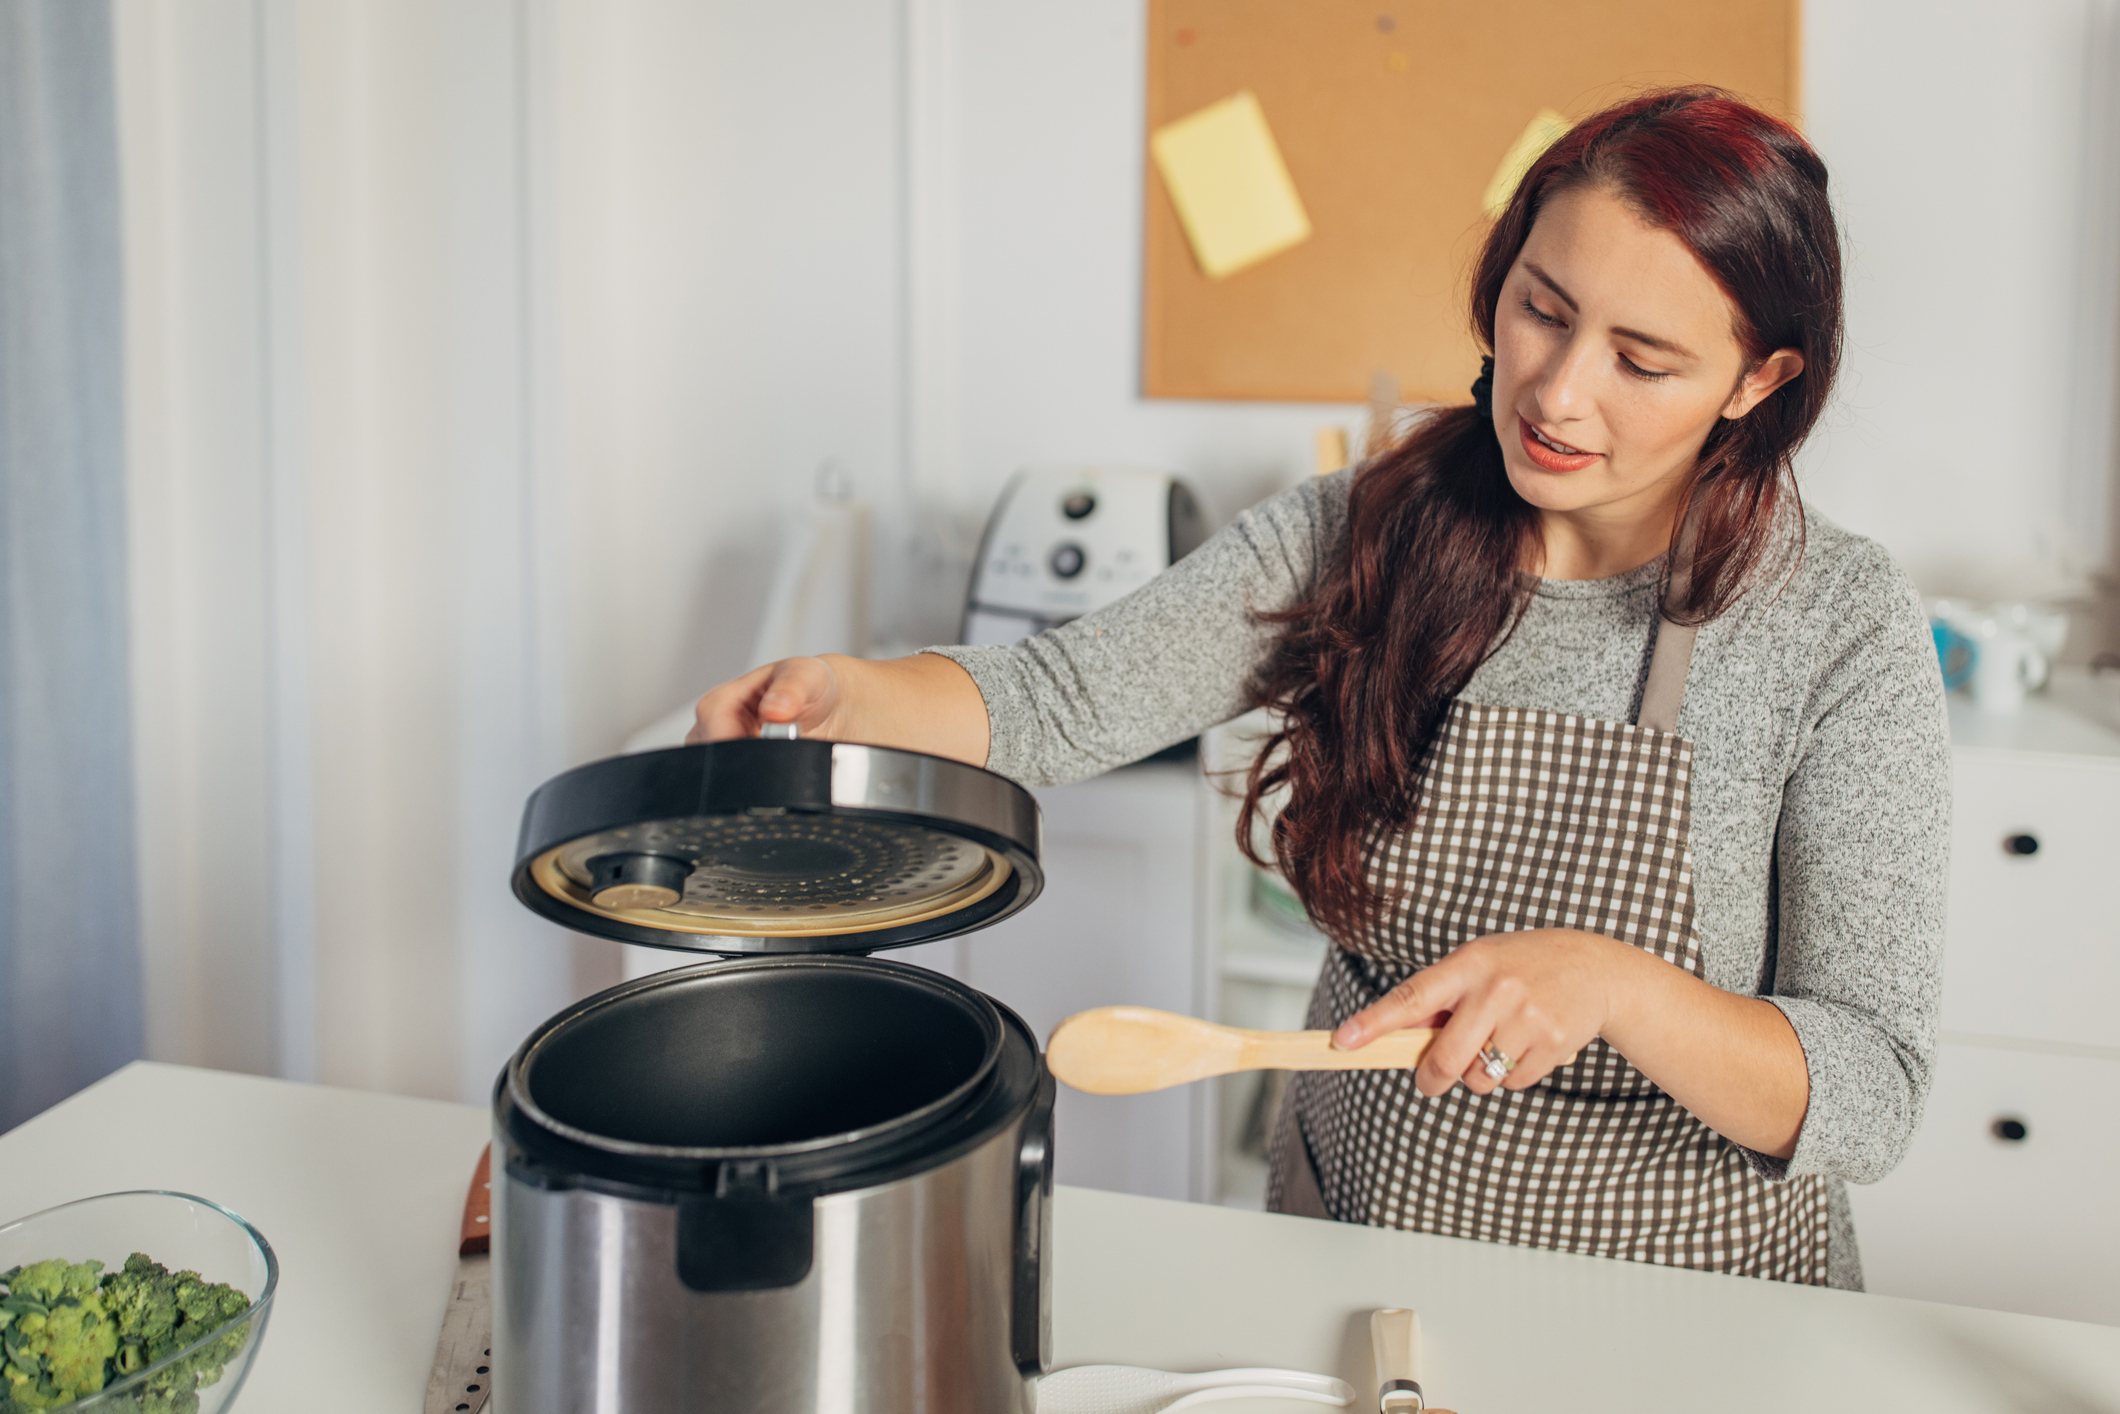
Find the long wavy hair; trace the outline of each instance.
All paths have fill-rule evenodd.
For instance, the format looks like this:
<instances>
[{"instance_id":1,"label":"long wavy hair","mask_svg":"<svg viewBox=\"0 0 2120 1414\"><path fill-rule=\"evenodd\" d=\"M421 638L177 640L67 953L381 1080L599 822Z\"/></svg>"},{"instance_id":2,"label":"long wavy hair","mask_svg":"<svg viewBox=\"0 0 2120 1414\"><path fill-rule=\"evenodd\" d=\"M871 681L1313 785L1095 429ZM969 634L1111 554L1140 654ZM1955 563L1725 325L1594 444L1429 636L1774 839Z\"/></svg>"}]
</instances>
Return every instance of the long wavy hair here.
<instances>
[{"instance_id":1,"label":"long wavy hair","mask_svg":"<svg viewBox=\"0 0 2120 1414\"><path fill-rule=\"evenodd\" d=\"M1351 941L1384 907L1365 874L1364 852L1371 839L1410 822L1419 804L1420 769L1454 701L1480 664L1507 640L1530 605L1540 547L1537 512L1511 488L1492 418L1468 406L1426 414L1398 446L1357 470L1350 492L1347 540L1298 604L1260 617L1284 628L1254 685L1255 699L1274 711L1276 726L1249 770L1238 827L1239 845L1259 864L1258 829L1270 818L1270 855L1325 932ZM1544 204L1581 186L1606 190L1682 240L1733 301L1747 371L1784 346L1803 354L1803 370L1743 417L1717 422L1682 487L1677 527L1693 522L1692 574L1685 600L1666 607L1679 622L1705 623L1732 605L1765 558L1783 502L1797 503L1791 460L1823 410L1837 369L1842 335L1842 261L1823 162L1793 127L1719 90L1695 87L1647 92L1582 121L1534 162L1486 238L1471 281L1471 325L1482 347L1492 350L1499 293ZM1278 815L1267 801L1287 792Z\"/></svg>"}]
</instances>

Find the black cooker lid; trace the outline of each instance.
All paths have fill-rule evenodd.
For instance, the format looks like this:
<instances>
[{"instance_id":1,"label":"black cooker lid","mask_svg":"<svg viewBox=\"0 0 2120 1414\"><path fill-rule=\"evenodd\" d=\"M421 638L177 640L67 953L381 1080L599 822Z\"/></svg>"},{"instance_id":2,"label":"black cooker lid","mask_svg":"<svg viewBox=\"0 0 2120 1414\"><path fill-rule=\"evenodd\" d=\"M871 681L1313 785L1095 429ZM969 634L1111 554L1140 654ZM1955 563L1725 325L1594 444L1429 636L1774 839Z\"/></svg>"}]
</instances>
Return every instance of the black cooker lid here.
<instances>
[{"instance_id":1,"label":"black cooker lid","mask_svg":"<svg viewBox=\"0 0 2120 1414\"><path fill-rule=\"evenodd\" d=\"M887 748L810 740L735 740L617 757L569 771L539 787L526 804L513 880L516 897L533 911L573 929L626 942L728 955L873 951L927 942L986 926L1027 906L1041 890L1038 805L1026 790L989 771L937 757Z\"/></svg>"}]
</instances>

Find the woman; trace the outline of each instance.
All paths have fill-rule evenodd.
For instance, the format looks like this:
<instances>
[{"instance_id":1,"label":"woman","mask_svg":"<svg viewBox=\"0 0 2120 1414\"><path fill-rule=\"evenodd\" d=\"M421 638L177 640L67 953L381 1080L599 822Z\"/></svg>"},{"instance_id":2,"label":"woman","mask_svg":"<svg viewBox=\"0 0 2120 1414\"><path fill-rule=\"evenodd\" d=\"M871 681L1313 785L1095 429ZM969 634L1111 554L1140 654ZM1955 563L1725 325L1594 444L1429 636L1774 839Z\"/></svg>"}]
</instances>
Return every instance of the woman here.
<instances>
[{"instance_id":1,"label":"woman","mask_svg":"<svg viewBox=\"0 0 2120 1414\"><path fill-rule=\"evenodd\" d=\"M1949 785L1941 684L1916 594L1880 548L1801 510L1789 467L1831 391L1841 337L1840 262L1823 164L1792 128L1716 90L1652 92L1585 121L1538 159L1488 236L1472 283L1472 324L1490 356L1468 407L1433 412L1397 448L1353 473L1318 479L1249 511L1198 552L1122 603L1012 648L947 648L890 663L798 658L757 670L704 696L695 739L748 735L763 721L954 756L1036 784L1091 776L1264 703L1280 724L1247 780L1245 839L1285 790L1269 831L1275 860L1334 943L1310 1013L1345 1048L1406 1025L1441 1028L1418 1071L1314 1074L1298 1078L1275 1145L1272 1206L1353 1221L1850 1288L1862 1283L1842 1180L1875 1181L1895 1164L1917 1125L1933 1061Z\"/></svg>"}]
</instances>

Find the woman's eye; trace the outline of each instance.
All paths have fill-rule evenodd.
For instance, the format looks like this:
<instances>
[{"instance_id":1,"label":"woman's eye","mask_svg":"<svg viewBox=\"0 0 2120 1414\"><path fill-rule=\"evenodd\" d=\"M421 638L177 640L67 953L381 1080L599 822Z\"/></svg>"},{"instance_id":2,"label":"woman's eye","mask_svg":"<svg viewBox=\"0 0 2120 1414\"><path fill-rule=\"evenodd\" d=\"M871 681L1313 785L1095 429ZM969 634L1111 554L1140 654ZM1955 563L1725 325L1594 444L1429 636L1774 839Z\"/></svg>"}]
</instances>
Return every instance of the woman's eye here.
<instances>
[{"instance_id":1,"label":"woman's eye","mask_svg":"<svg viewBox=\"0 0 2120 1414\"><path fill-rule=\"evenodd\" d=\"M1538 322L1547 326L1556 327L1560 325L1562 321L1555 317L1547 314L1536 307L1528 298L1520 299L1521 308Z\"/></svg>"},{"instance_id":2,"label":"woman's eye","mask_svg":"<svg viewBox=\"0 0 2120 1414\"><path fill-rule=\"evenodd\" d=\"M1638 365L1625 355L1621 353L1620 360L1627 372L1633 376L1648 381L1657 381L1671 376L1671 370L1651 371Z\"/></svg>"}]
</instances>

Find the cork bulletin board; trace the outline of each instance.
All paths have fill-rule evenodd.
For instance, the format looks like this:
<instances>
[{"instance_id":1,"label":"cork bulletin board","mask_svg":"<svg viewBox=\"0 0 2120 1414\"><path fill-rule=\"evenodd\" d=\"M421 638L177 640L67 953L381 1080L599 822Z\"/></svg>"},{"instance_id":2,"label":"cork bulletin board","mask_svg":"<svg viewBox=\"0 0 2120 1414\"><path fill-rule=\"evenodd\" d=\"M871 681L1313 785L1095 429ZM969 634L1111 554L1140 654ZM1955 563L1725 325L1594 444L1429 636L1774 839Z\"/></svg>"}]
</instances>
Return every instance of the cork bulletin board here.
<instances>
[{"instance_id":1,"label":"cork bulletin board","mask_svg":"<svg viewBox=\"0 0 2120 1414\"><path fill-rule=\"evenodd\" d=\"M1640 88L1677 83L1714 83L1792 121L1800 118L1799 0L1149 0L1147 133L1243 91L1254 93L1312 226L1308 239L1218 281L1202 274L1154 161L1146 166L1142 387L1147 397L1362 402L1379 372L1390 374L1405 401L1463 401L1478 360L1463 308L1469 268L1487 226L1481 199L1504 156L1542 108L1575 120Z\"/></svg>"}]
</instances>

